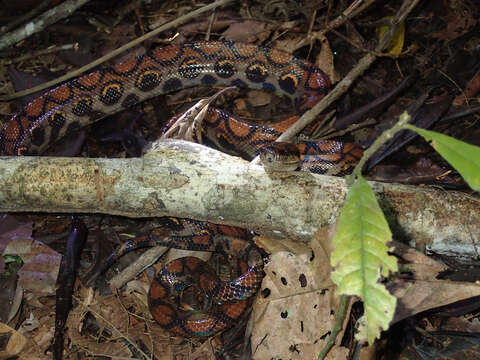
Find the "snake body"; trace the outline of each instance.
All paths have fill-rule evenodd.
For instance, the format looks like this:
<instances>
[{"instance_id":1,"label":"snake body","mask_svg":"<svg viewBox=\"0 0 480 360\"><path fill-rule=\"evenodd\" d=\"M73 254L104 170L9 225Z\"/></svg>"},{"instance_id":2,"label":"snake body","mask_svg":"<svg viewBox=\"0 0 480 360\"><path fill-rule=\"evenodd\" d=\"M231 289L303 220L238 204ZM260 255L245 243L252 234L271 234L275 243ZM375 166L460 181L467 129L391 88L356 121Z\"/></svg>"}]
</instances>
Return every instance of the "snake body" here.
<instances>
[{"instance_id":1,"label":"snake body","mask_svg":"<svg viewBox=\"0 0 480 360\"><path fill-rule=\"evenodd\" d=\"M282 51L265 47L231 42L210 41L175 45L160 48L126 62L102 68L67 82L35 99L6 123L0 131L0 155L40 155L49 145L69 133L152 97L185 88L202 85L212 86L223 85L265 90L289 98L299 114L309 109L320 100L329 89L330 82L326 74L314 65ZM244 275L232 282L219 282L203 275L203 291L219 304L213 313L200 316L196 313L182 311L171 297L184 285L180 278L209 273L194 257L168 264L154 280L149 295L150 309L155 319L164 327L180 335L187 336L210 335L231 325L244 312L248 302L246 298L259 288L262 277L262 266L243 266ZM256 126L235 119L221 110L209 109L202 129L208 142L225 151L251 158L261 149L273 142L297 118L288 118L272 127ZM176 219L175 229L168 235L150 234L134 243L127 243L110 258L110 262L138 245L163 245L177 248L216 251L220 241L224 249L229 248L232 237L238 240L243 229ZM283 145L263 150L264 162L284 153L298 152L301 160L296 166L323 173L340 174L353 164L361 154L358 148L335 141L327 141L319 143L307 143L295 146Z\"/></svg>"}]
</instances>

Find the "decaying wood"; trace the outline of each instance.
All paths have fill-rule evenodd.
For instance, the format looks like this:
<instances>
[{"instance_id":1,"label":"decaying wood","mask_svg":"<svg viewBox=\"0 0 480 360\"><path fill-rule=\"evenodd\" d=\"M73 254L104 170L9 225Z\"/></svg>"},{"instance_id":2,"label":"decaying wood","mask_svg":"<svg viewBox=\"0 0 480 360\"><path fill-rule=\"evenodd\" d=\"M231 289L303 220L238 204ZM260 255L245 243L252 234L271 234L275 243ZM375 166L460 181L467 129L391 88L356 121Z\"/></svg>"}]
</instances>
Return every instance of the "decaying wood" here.
<instances>
[{"instance_id":1,"label":"decaying wood","mask_svg":"<svg viewBox=\"0 0 480 360\"><path fill-rule=\"evenodd\" d=\"M320 228L335 221L339 214L347 189L344 179L303 173L293 173L287 176L273 176L266 173L262 167L196 144L179 141L164 140L155 144L152 150L143 158L119 159L103 159L31 157L0 157L0 211L23 212L105 213L132 217L177 216L247 227L262 233L283 237L290 236L306 240ZM475 244L480 233L480 200L465 193L413 186L372 182L373 187L386 214L396 240L408 240L419 245L423 244L437 251L469 255L476 254Z\"/></svg>"}]
</instances>

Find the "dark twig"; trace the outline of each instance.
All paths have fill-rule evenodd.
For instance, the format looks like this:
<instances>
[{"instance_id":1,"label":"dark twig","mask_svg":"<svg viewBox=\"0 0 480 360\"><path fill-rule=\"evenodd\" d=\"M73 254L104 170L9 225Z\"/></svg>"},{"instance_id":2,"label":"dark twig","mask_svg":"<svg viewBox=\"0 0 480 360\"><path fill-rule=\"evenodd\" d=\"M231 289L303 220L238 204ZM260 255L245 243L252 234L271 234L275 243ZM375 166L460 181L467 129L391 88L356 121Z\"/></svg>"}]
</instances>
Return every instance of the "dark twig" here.
<instances>
[{"instance_id":1,"label":"dark twig","mask_svg":"<svg viewBox=\"0 0 480 360\"><path fill-rule=\"evenodd\" d=\"M334 126L336 130L344 129L350 125L358 122L364 116L373 110L377 112L379 111L379 107L383 109L387 105L396 98L397 95L411 85L416 76L410 75L405 78L400 84L390 91L371 102L359 108L350 114L340 118L335 122Z\"/></svg>"}]
</instances>

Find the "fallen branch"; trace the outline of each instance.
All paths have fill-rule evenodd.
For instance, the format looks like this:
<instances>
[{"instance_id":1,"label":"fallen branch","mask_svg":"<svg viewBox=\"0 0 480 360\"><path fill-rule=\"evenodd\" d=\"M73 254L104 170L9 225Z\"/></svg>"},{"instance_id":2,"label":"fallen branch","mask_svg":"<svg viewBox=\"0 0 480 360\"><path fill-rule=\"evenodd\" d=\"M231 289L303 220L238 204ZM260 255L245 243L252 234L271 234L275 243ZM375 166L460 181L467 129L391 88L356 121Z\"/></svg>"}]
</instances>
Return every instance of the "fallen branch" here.
<instances>
[{"instance_id":1,"label":"fallen branch","mask_svg":"<svg viewBox=\"0 0 480 360\"><path fill-rule=\"evenodd\" d=\"M272 178L259 166L200 145L176 140L164 140L156 143L153 150L143 158L119 159L97 159L34 157L4 157L0 163L0 211L23 212L104 213L132 217L177 216L247 227L264 234L293 237L307 240L320 228L335 221L340 211L347 189L344 179L303 173L294 173L288 176ZM480 233L480 211L479 200L460 192L446 192L441 190L394 184L371 182L394 233L417 244L429 246L435 251L444 252L450 249L455 254L474 255L475 236Z\"/></svg>"}]
</instances>

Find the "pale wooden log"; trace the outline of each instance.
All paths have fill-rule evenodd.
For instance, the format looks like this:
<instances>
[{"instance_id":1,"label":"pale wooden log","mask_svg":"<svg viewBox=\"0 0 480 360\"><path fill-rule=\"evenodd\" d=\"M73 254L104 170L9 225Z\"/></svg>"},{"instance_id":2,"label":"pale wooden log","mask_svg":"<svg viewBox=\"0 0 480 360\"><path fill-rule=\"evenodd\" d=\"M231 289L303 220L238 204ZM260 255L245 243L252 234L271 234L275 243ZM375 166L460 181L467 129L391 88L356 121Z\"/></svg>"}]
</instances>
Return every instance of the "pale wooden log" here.
<instances>
[{"instance_id":1,"label":"pale wooden log","mask_svg":"<svg viewBox=\"0 0 480 360\"><path fill-rule=\"evenodd\" d=\"M48 157L3 157L0 162L0 211L23 212L104 213L132 217L177 216L247 227L259 232L282 237L291 236L306 240L320 228L335 221L339 214L347 189L345 182L342 178L323 176L306 173L295 173L285 177L273 177L267 174L262 167L202 146L188 142L164 140L155 144L154 149L143 158L119 159L54 158ZM478 199L460 192L394 184L371 182L394 233L394 239L406 239L441 252L450 251L454 254L474 254L474 245L480 233L480 208Z\"/></svg>"}]
</instances>

